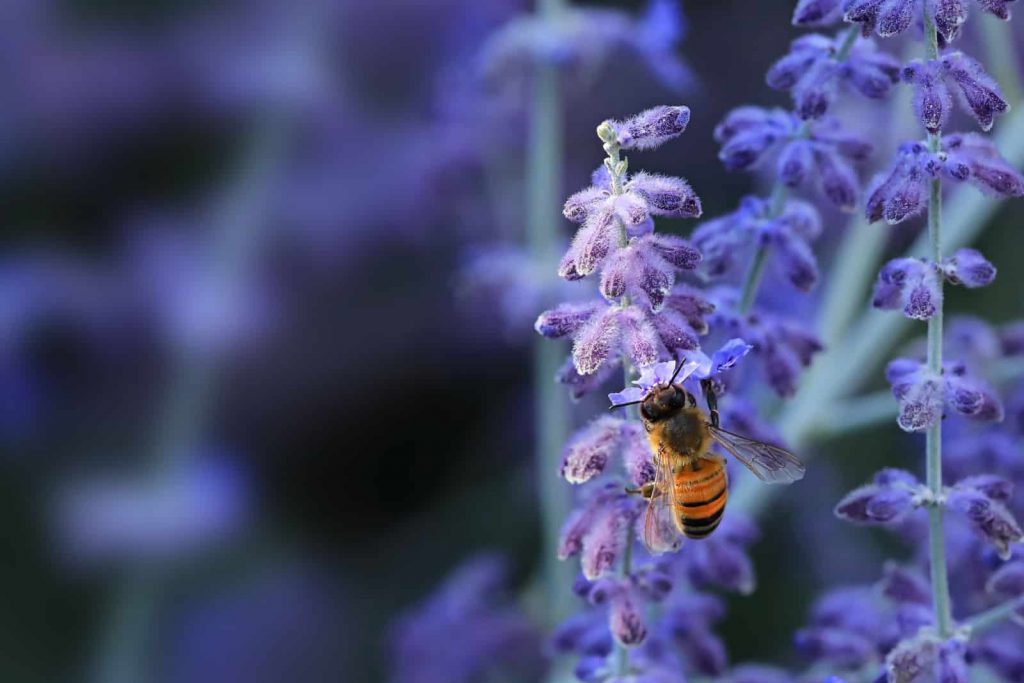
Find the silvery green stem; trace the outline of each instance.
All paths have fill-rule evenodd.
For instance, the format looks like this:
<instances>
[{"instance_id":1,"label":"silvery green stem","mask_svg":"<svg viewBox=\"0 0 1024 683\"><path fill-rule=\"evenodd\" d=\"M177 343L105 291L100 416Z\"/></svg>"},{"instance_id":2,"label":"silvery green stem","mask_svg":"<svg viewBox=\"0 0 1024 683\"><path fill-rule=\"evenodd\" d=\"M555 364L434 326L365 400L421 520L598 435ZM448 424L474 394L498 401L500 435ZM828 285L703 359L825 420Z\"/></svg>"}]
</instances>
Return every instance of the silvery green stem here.
<instances>
[{"instance_id":1,"label":"silvery green stem","mask_svg":"<svg viewBox=\"0 0 1024 683\"><path fill-rule=\"evenodd\" d=\"M553 380L567 352L563 344L538 337L533 341L532 366L536 472L542 523L542 576L546 610L544 617L549 627L560 621L571 611L572 568L558 559L555 552L561 527L569 512L569 493L556 475L560 453L569 435L569 414L566 391ZM549 64L539 64L534 85L527 155L527 242L532 261L540 263L557 262L561 245L558 220L560 213L561 189L560 176L563 163L563 115L557 67ZM538 14L552 22L562 10L561 0L538 0Z\"/></svg>"},{"instance_id":2,"label":"silvery green stem","mask_svg":"<svg viewBox=\"0 0 1024 683\"><path fill-rule=\"evenodd\" d=\"M265 226L266 202L286 142L288 126L283 116L270 116L258 125L238 166L238 171L213 211L217 229L210 246L214 268L208 280L213 285L228 288L248 278L262 241L261 235ZM146 661L152 646L152 630L166 577L161 567L128 567L117 583L93 676L97 683L141 683L150 679ZM154 422L153 442L149 449L153 477L171 476L178 469L187 465L202 435L205 420L218 383L218 365L212 356L182 347L171 361L170 385Z\"/></svg>"},{"instance_id":3,"label":"silvery green stem","mask_svg":"<svg viewBox=\"0 0 1024 683\"><path fill-rule=\"evenodd\" d=\"M965 625L972 636L1000 623L1005 619L1011 617L1018 611L1024 609L1024 596L1019 596L978 614L966 620Z\"/></svg>"},{"instance_id":4,"label":"silvery green stem","mask_svg":"<svg viewBox=\"0 0 1024 683\"><path fill-rule=\"evenodd\" d=\"M940 418L926 430L926 476L928 488L936 502L928 507L929 557L933 607L937 631L940 638L948 638L952 632L952 620L943 521L943 507L941 503L943 487L942 468L942 422ZM929 255L934 264L941 263L943 256L941 179L935 178L930 183L928 214L928 237L930 246ZM943 363L943 315L944 303L941 295L943 280L938 278L939 300L935 315L928 320L927 337L927 363L929 372L941 376ZM930 59L938 59L938 33L926 10L924 16L926 56ZM929 146L932 153L939 153L941 146L941 133L930 133Z\"/></svg>"},{"instance_id":5,"label":"silvery green stem","mask_svg":"<svg viewBox=\"0 0 1024 683\"><path fill-rule=\"evenodd\" d=\"M630 524L627 531L627 537L620 570L620 576L626 579L631 574L633 546L635 542L635 534L634 525ZM616 663L615 668L616 676L623 678L629 674L629 648L622 644L616 641L615 645ZM627 379L631 380L630 373L627 369Z\"/></svg>"}]
</instances>

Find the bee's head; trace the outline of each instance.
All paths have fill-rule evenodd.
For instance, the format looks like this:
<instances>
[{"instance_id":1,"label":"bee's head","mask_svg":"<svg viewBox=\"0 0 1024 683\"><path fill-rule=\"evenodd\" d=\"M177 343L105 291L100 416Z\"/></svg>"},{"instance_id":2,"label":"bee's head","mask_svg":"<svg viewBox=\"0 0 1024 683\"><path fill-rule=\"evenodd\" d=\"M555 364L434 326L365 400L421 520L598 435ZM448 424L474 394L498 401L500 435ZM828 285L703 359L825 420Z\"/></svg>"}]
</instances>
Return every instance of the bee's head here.
<instances>
[{"instance_id":1,"label":"bee's head","mask_svg":"<svg viewBox=\"0 0 1024 683\"><path fill-rule=\"evenodd\" d=\"M687 399L687 392L676 384L664 384L653 387L641 403L640 412L642 417L646 420L656 422L676 413L686 405Z\"/></svg>"}]
</instances>

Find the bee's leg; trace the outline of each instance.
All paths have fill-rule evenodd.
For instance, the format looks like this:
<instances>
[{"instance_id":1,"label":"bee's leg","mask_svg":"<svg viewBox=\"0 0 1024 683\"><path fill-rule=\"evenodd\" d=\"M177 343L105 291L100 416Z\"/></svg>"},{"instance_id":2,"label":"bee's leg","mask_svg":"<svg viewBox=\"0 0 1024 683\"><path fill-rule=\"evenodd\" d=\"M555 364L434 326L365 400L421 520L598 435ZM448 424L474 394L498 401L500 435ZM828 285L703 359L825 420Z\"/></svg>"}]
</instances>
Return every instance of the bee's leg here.
<instances>
[{"instance_id":1,"label":"bee's leg","mask_svg":"<svg viewBox=\"0 0 1024 683\"><path fill-rule=\"evenodd\" d=\"M706 401L708 406L711 423L717 429L720 425L720 419L719 412L717 408L717 398L710 380L702 380L701 384L705 394Z\"/></svg>"},{"instance_id":2,"label":"bee's leg","mask_svg":"<svg viewBox=\"0 0 1024 683\"><path fill-rule=\"evenodd\" d=\"M687 391L686 394L686 399L688 403L689 407L694 408L697 406L697 402L695 396Z\"/></svg>"},{"instance_id":3,"label":"bee's leg","mask_svg":"<svg viewBox=\"0 0 1024 683\"><path fill-rule=\"evenodd\" d=\"M639 487L635 488L629 487L625 488L626 493L633 494L638 494L646 499L650 499L655 496L655 488L653 482L648 482Z\"/></svg>"}]
</instances>

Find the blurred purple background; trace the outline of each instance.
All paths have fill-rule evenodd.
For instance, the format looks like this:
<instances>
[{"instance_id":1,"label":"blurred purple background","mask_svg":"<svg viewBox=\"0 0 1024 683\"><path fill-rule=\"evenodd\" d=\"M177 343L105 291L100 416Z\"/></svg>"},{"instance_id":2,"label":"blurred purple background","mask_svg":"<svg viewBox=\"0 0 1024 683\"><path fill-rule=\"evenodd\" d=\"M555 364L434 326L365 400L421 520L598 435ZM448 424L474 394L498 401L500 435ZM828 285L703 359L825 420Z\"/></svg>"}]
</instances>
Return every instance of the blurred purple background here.
<instances>
[{"instance_id":1,"label":"blurred purple background","mask_svg":"<svg viewBox=\"0 0 1024 683\"><path fill-rule=\"evenodd\" d=\"M0 7L0 213L4 225L0 275L0 523L3 540L0 681L385 681L388 625L465 557L480 549L501 549L511 556L514 578L525 583L540 555L531 455L529 344L536 307L518 300L495 304L493 267L482 281L467 265L481 248L522 242L526 90L513 74L487 75L481 59L489 35L531 6L511 0L254 0L243 2L9 0ZM650 167L689 177L711 217L733 205L750 180L722 170L710 132L725 111L743 102L782 103L786 97L765 87L762 72L788 45L790 1L720 0L685 4L687 35L676 50L691 70L685 83L670 84L627 45L613 48L614 60L585 65L566 88L564 195L584 183L601 156L592 131L599 121L682 99L694 112L684 143L644 159ZM795 521L786 540L758 552L778 557L797 542L814 546L836 531ZM782 593L787 623L798 624L813 585ZM604 3L600 6L639 18L642 2ZM779 627L780 637L747 648L768 657L791 629ZM867 462L843 475L855 481L873 468ZM508 257L509 278L522 276Z\"/></svg>"}]
</instances>

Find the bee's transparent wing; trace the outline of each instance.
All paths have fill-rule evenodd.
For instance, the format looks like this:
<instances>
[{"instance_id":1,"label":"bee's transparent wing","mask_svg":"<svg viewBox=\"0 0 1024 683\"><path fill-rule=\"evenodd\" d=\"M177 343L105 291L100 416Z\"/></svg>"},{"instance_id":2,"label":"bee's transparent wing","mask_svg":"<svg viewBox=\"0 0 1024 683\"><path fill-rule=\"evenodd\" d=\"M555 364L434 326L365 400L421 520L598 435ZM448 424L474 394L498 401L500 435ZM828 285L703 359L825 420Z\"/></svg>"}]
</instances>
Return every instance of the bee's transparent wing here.
<instances>
[{"instance_id":1,"label":"bee's transparent wing","mask_svg":"<svg viewBox=\"0 0 1024 683\"><path fill-rule=\"evenodd\" d=\"M660 452L654 454L655 477L652 494L649 500L644 519L643 542L649 551L656 554L677 550L681 540L672 518L672 511L674 503L674 489L672 478L671 465L667 456Z\"/></svg>"},{"instance_id":2,"label":"bee's transparent wing","mask_svg":"<svg viewBox=\"0 0 1024 683\"><path fill-rule=\"evenodd\" d=\"M804 465L789 451L772 445L744 437L708 424L709 429L714 441L747 467L758 478L768 483L788 484L803 478L805 471Z\"/></svg>"}]
</instances>

